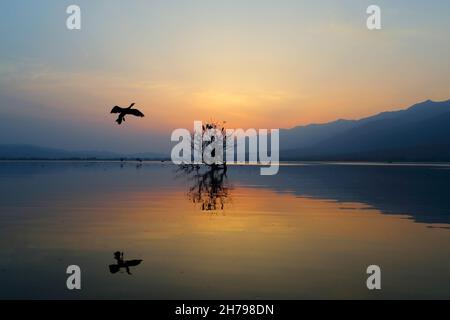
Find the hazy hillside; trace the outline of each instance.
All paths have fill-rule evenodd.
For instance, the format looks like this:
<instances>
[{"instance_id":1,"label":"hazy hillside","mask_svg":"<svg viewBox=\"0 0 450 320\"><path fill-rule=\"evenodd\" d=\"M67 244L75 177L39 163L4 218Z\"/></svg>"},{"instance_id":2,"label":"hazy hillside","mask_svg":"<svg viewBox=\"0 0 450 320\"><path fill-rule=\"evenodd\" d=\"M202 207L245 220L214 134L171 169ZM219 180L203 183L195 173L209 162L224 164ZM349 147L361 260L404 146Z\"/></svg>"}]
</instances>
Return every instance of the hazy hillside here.
<instances>
[{"instance_id":1,"label":"hazy hillside","mask_svg":"<svg viewBox=\"0 0 450 320\"><path fill-rule=\"evenodd\" d=\"M356 121L341 121L341 126L336 129L336 122L315 126L312 139L314 143L308 144L304 143L308 138L308 133L306 126L301 129L295 128L288 133L289 139L286 143L282 138L280 142L282 151L281 158L285 160L357 160L408 161L450 161L450 100L442 102L434 102L429 100L413 106L405 110L383 113ZM295 138L294 133L304 136L298 137L298 144L292 148L292 142Z\"/></svg>"},{"instance_id":2,"label":"hazy hillside","mask_svg":"<svg viewBox=\"0 0 450 320\"><path fill-rule=\"evenodd\" d=\"M349 120L338 120L333 122L324 124L314 124L303 126L299 126L292 129L280 129L280 144L283 149L303 148L311 146L319 142L350 129L357 125L357 121Z\"/></svg>"},{"instance_id":3,"label":"hazy hillside","mask_svg":"<svg viewBox=\"0 0 450 320\"><path fill-rule=\"evenodd\" d=\"M163 155L149 152L148 153L132 154L123 154L104 151L69 151L51 148L48 148L30 145L0 145L0 158L5 160L10 159L114 159L127 158L132 159L136 158L147 159L158 159L167 158Z\"/></svg>"},{"instance_id":4,"label":"hazy hillside","mask_svg":"<svg viewBox=\"0 0 450 320\"><path fill-rule=\"evenodd\" d=\"M339 120L324 124L313 124L280 131L280 160L324 160L395 161L450 161L450 100L441 102L434 102L429 100L412 106L405 110L386 112L358 120ZM135 154L123 154L104 151L70 151L27 145L0 145L0 159L85 159L89 158L104 159L134 158L151 159L162 159L168 156L151 152Z\"/></svg>"}]
</instances>

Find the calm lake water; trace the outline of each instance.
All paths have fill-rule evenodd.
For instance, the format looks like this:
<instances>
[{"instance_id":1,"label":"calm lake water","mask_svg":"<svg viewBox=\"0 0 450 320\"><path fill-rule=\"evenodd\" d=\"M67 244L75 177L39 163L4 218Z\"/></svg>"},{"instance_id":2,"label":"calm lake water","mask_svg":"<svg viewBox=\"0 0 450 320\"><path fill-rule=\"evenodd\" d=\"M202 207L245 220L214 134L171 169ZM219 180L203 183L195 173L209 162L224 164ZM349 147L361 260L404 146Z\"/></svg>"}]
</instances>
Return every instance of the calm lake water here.
<instances>
[{"instance_id":1,"label":"calm lake water","mask_svg":"<svg viewBox=\"0 0 450 320\"><path fill-rule=\"evenodd\" d=\"M450 166L351 164L299 164L282 166L277 176L260 176L258 166L229 166L228 173L184 170L168 163L72 162L1 162L0 167L0 298L71 298L216 299L258 299L351 298L368 299L391 298L429 298L450 299ZM72 263L82 268L82 291L66 290L66 267ZM382 291L369 291L366 286L366 268L373 263L382 268ZM141 263L128 269L115 267L115 251L124 252L124 260L143 259Z\"/></svg>"}]
</instances>

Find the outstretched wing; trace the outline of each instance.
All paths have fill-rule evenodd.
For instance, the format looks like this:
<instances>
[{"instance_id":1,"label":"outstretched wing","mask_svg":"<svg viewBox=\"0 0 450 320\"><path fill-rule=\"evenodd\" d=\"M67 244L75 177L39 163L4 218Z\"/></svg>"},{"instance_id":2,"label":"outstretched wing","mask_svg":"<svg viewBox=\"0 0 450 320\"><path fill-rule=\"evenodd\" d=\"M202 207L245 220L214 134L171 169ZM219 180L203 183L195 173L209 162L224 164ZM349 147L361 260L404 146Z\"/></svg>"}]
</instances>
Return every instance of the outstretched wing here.
<instances>
[{"instance_id":1,"label":"outstretched wing","mask_svg":"<svg viewBox=\"0 0 450 320\"><path fill-rule=\"evenodd\" d=\"M114 106L112 110L111 109L111 113L121 113L123 110L124 109L118 106Z\"/></svg>"},{"instance_id":2,"label":"outstretched wing","mask_svg":"<svg viewBox=\"0 0 450 320\"><path fill-rule=\"evenodd\" d=\"M132 109L128 111L129 114L139 117L144 117L144 114L140 111L137 109Z\"/></svg>"},{"instance_id":3,"label":"outstretched wing","mask_svg":"<svg viewBox=\"0 0 450 320\"><path fill-rule=\"evenodd\" d=\"M127 260L129 261L125 261L125 264L130 267L131 266L136 266L140 264L143 260Z\"/></svg>"}]
</instances>

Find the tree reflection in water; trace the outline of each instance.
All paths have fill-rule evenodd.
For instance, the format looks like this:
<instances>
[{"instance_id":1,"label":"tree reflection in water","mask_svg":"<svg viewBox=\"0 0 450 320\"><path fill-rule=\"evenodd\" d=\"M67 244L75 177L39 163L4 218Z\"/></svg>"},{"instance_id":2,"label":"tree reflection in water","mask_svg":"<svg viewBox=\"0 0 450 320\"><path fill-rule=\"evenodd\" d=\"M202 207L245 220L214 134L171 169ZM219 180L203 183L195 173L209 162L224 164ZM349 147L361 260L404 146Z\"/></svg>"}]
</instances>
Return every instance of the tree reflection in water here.
<instances>
[{"instance_id":1,"label":"tree reflection in water","mask_svg":"<svg viewBox=\"0 0 450 320\"><path fill-rule=\"evenodd\" d=\"M227 177L227 167L225 166L214 165L210 166L204 165L180 165L177 171L188 177L189 182L188 197L195 204L199 204L202 211L209 211L224 210L225 204L230 201L229 196L231 188L229 185Z\"/></svg>"}]
</instances>

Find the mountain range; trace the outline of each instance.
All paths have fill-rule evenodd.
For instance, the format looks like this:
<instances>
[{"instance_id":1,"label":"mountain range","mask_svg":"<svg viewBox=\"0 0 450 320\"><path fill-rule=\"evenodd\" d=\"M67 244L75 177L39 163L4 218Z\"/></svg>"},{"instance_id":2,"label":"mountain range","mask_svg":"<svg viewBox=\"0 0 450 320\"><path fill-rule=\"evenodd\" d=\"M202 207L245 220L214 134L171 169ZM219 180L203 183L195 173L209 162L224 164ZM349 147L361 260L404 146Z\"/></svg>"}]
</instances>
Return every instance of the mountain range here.
<instances>
[{"instance_id":1,"label":"mountain range","mask_svg":"<svg viewBox=\"0 0 450 320\"><path fill-rule=\"evenodd\" d=\"M302 126L280 131L280 159L288 160L375 161L450 161L450 100L439 102L428 100L399 111L385 112L369 117L358 120L338 120L330 123Z\"/></svg>"},{"instance_id":2,"label":"mountain range","mask_svg":"<svg viewBox=\"0 0 450 320\"><path fill-rule=\"evenodd\" d=\"M72 151L28 145L0 145L0 159L6 160L19 159L33 159L40 160L63 159L138 159L149 159L154 160L167 159L167 156L162 154L149 152L130 154L124 154L106 151Z\"/></svg>"},{"instance_id":3,"label":"mountain range","mask_svg":"<svg viewBox=\"0 0 450 320\"><path fill-rule=\"evenodd\" d=\"M450 162L450 100L439 102L427 100L403 110L387 112L357 120L339 120L322 124L315 124L280 130L280 159L287 161L376 161L415 162L419 161L428 162ZM131 159L169 159L168 155L151 152L147 152L132 154L123 154L105 151L71 151L27 145L0 145L0 159L118 159L122 158Z\"/></svg>"}]
</instances>

